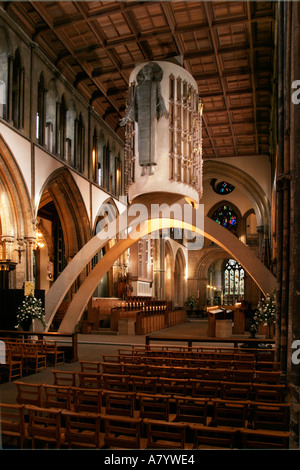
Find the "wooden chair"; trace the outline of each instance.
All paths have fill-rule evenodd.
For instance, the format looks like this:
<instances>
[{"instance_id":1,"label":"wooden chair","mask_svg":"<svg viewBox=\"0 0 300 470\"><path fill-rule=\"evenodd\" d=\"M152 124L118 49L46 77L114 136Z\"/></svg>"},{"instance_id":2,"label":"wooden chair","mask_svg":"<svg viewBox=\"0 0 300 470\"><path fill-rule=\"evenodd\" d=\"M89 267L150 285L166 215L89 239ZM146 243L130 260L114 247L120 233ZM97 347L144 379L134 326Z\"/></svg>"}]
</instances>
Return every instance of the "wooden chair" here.
<instances>
[{"instance_id":1,"label":"wooden chair","mask_svg":"<svg viewBox=\"0 0 300 470\"><path fill-rule=\"evenodd\" d=\"M24 405L16 404L12 404L0 403L0 425L1 441L7 449L7 442L12 442L11 446L14 447L15 445L15 440L17 441L17 445L22 449L24 448L24 443L27 437L27 431L25 423L24 409Z\"/></svg>"},{"instance_id":2,"label":"wooden chair","mask_svg":"<svg viewBox=\"0 0 300 470\"><path fill-rule=\"evenodd\" d=\"M102 377L102 388L105 390L126 391L129 391L130 376L125 375L111 374L103 374Z\"/></svg>"},{"instance_id":3,"label":"wooden chair","mask_svg":"<svg viewBox=\"0 0 300 470\"><path fill-rule=\"evenodd\" d=\"M101 414L102 406L102 389L89 389L77 387L72 388L73 396L73 403L74 411L79 412L85 412L92 413Z\"/></svg>"},{"instance_id":4,"label":"wooden chair","mask_svg":"<svg viewBox=\"0 0 300 470\"><path fill-rule=\"evenodd\" d=\"M250 400L252 391L252 382L233 382L221 381L220 384L221 393L220 394L220 398L227 400Z\"/></svg>"},{"instance_id":5,"label":"wooden chair","mask_svg":"<svg viewBox=\"0 0 300 470\"><path fill-rule=\"evenodd\" d=\"M238 382L246 382L248 383L253 381L254 374L254 370L250 369L251 370L245 369L230 369L232 370L228 370L227 378L223 380L225 381Z\"/></svg>"},{"instance_id":6,"label":"wooden chair","mask_svg":"<svg viewBox=\"0 0 300 470\"><path fill-rule=\"evenodd\" d=\"M273 431L244 429L240 431L241 433L241 442L242 448L247 449L263 449L268 450L285 449L289 449L289 442L290 432L286 431L287 432Z\"/></svg>"},{"instance_id":7,"label":"wooden chair","mask_svg":"<svg viewBox=\"0 0 300 470\"><path fill-rule=\"evenodd\" d=\"M281 403L251 402L251 421L254 429L259 429L278 430L285 431L289 430L290 404L288 403Z\"/></svg>"},{"instance_id":8,"label":"wooden chair","mask_svg":"<svg viewBox=\"0 0 300 470\"><path fill-rule=\"evenodd\" d=\"M256 364L256 370L267 371L280 371L281 365L281 363L280 362L272 361L257 361Z\"/></svg>"},{"instance_id":9,"label":"wooden chair","mask_svg":"<svg viewBox=\"0 0 300 470\"><path fill-rule=\"evenodd\" d=\"M165 421L172 421L176 416L170 414L170 403L171 395L150 394L146 394L140 393L137 396L137 400L139 404L139 414L142 419L147 418Z\"/></svg>"},{"instance_id":10,"label":"wooden chair","mask_svg":"<svg viewBox=\"0 0 300 470\"><path fill-rule=\"evenodd\" d=\"M95 361L79 361L80 368L81 372L98 373L102 372L101 371L101 362Z\"/></svg>"},{"instance_id":11,"label":"wooden chair","mask_svg":"<svg viewBox=\"0 0 300 470\"><path fill-rule=\"evenodd\" d=\"M216 398L219 396L220 386L220 381L216 380L207 380L191 379L189 382L190 389L190 393L192 397L203 397Z\"/></svg>"},{"instance_id":12,"label":"wooden chair","mask_svg":"<svg viewBox=\"0 0 300 470\"><path fill-rule=\"evenodd\" d=\"M140 376L136 376L134 375L130 377L130 382L132 389L135 393L147 393L156 394L157 392L157 385L158 377Z\"/></svg>"},{"instance_id":13,"label":"wooden chair","mask_svg":"<svg viewBox=\"0 0 300 470\"><path fill-rule=\"evenodd\" d=\"M11 381L16 379L17 378L21 378L23 374L23 362L22 358L20 358L13 356L13 350L9 345L6 349L5 353L6 357L6 361L4 364L0 364L0 374L7 378L7 381Z\"/></svg>"},{"instance_id":14,"label":"wooden chair","mask_svg":"<svg viewBox=\"0 0 300 470\"><path fill-rule=\"evenodd\" d=\"M135 417L135 400L136 396L134 392L124 392L118 391L104 390L102 391L103 403L105 406L102 410L103 415L112 415L127 416L133 418Z\"/></svg>"},{"instance_id":15,"label":"wooden chair","mask_svg":"<svg viewBox=\"0 0 300 470\"><path fill-rule=\"evenodd\" d=\"M71 410L71 405L73 400L72 393L72 388L68 386L61 386L44 384L43 389L45 394L45 398L43 404L44 408L53 408Z\"/></svg>"},{"instance_id":16,"label":"wooden chair","mask_svg":"<svg viewBox=\"0 0 300 470\"><path fill-rule=\"evenodd\" d=\"M141 449L141 418L133 418L122 416L111 416L102 416L105 423L105 430L104 443L106 447L116 449Z\"/></svg>"},{"instance_id":17,"label":"wooden chair","mask_svg":"<svg viewBox=\"0 0 300 470\"><path fill-rule=\"evenodd\" d=\"M159 393L172 396L177 395L182 396L186 396L188 391L189 383L186 379L180 379L165 377L159 377L158 381L158 385Z\"/></svg>"},{"instance_id":18,"label":"wooden chair","mask_svg":"<svg viewBox=\"0 0 300 470\"><path fill-rule=\"evenodd\" d=\"M217 380L221 381L222 380L226 380L228 375L228 368L213 368L207 367L209 368L204 368L200 371L202 372L201 377L204 380Z\"/></svg>"},{"instance_id":19,"label":"wooden chair","mask_svg":"<svg viewBox=\"0 0 300 470\"><path fill-rule=\"evenodd\" d=\"M101 372L104 374L116 374L120 375L125 373L124 370L124 364L120 363L116 363L112 362L109 363L101 362Z\"/></svg>"},{"instance_id":20,"label":"wooden chair","mask_svg":"<svg viewBox=\"0 0 300 470\"><path fill-rule=\"evenodd\" d=\"M79 387L83 388L96 389L101 389L102 385L102 373L90 372L78 372L77 375L79 382Z\"/></svg>"},{"instance_id":21,"label":"wooden chair","mask_svg":"<svg viewBox=\"0 0 300 470\"><path fill-rule=\"evenodd\" d=\"M76 372L74 371L66 371L52 370L53 378L54 382L53 383L54 385L58 385L75 387L76 385Z\"/></svg>"},{"instance_id":22,"label":"wooden chair","mask_svg":"<svg viewBox=\"0 0 300 470\"><path fill-rule=\"evenodd\" d=\"M218 426L241 427L245 427L248 425L249 401L237 400L231 400L213 399L212 402L213 406L213 410L212 425Z\"/></svg>"},{"instance_id":23,"label":"wooden chair","mask_svg":"<svg viewBox=\"0 0 300 470\"><path fill-rule=\"evenodd\" d=\"M257 383L277 384L281 383L280 382L281 374L281 371L271 371L257 370L257 368L254 372L254 379L253 381Z\"/></svg>"},{"instance_id":24,"label":"wooden chair","mask_svg":"<svg viewBox=\"0 0 300 470\"><path fill-rule=\"evenodd\" d=\"M15 384L17 388L17 392L16 401L18 404L33 405L38 407L42 406L42 384L28 383L23 382L19 381L16 381Z\"/></svg>"},{"instance_id":25,"label":"wooden chair","mask_svg":"<svg viewBox=\"0 0 300 470\"><path fill-rule=\"evenodd\" d=\"M267 384L253 383L252 388L253 400L259 402L273 402L278 403L283 402L286 388L285 384Z\"/></svg>"},{"instance_id":26,"label":"wooden chair","mask_svg":"<svg viewBox=\"0 0 300 470\"><path fill-rule=\"evenodd\" d=\"M257 362L262 361L274 361L275 359L275 349L257 349L256 352L256 360Z\"/></svg>"},{"instance_id":27,"label":"wooden chair","mask_svg":"<svg viewBox=\"0 0 300 470\"><path fill-rule=\"evenodd\" d=\"M233 369L240 370L247 370L252 371L256 368L255 367L256 364L254 360L251 361L241 360L236 359L232 361L231 366Z\"/></svg>"},{"instance_id":28,"label":"wooden chair","mask_svg":"<svg viewBox=\"0 0 300 470\"><path fill-rule=\"evenodd\" d=\"M92 448L99 449L104 446L104 435L100 432L101 428L101 414L91 413L63 411L62 415L65 421L65 443L70 448L74 447L77 448Z\"/></svg>"},{"instance_id":29,"label":"wooden chair","mask_svg":"<svg viewBox=\"0 0 300 470\"><path fill-rule=\"evenodd\" d=\"M185 449L193 447L184 441L185 440L187 425L186 423L168 422L157 420L145 418L143 421L147 428L147 449Z\"/></svg>"},{"instance_id":30,"label":"wooden chair","mask_svg":"<svg viewBox=\"0 0 300 470\"><path fill-rule=\"evenodd\" d=\"M224 427L222 426L212 427L199 424L191 423L189 427L193 433L194 437L194 449L209 449L213 448L222 449L233 449L235 446L235 444L237 429L233 427Z\"/></svg>"},{"instance_id":31,"label":"wooden chair","mask_svg":"<svg viewBox=\"0 0 300 470\"><path fill-rule=\"evenodd\" d=\"M43 369L47 367L46 356L45 352L41 349L39 343L35 344L36 343L27 343L24 350L24 355L27 372L31 371L32 370L36 373L41 369Z\"/></svg>"},{"instance_id":32,"label":"wooden chair","mask_svg":"<svg viewBox=\"0 0 300 470\"><path fill-rule=\"evenodd\" d=\"M56 341L44 341L44 349L45 349L47 365L54 364L55 368L58 364L64 363L65 361L65 355L64 351L59 349Z\"/></svg>"},{"instance_id":33,"label":"wooden chair","mask_svg":"<svg viewBox=\"0 0 300 470\"><path fill-rule=\"evenodd\" d=\"M28 438L31 439L32 449L36 448L36 441L43 441L47 447L52 442L57 449L60 449L64 441L64 435L61 424L61 410L50 408L37 407L27 404L25 408L28 414L28 427L27 425ZM44 448L43 446L38 448Z\"/></svg>"},{"instance_id":34,"label":"wooden chair","mask_svg":"<svg viewBox=\"0 0 300 470\"><path fill-rule=\"evenodd\" d=\"M180 397L176 397L175 395L174 399L176 400L176 418L175 418L177 422L192 422L201 423L207 426L208 422L208 408L209 398Z\"/></svg>"},{"instance_id":35,"label":"wooden chair","mask_svg":"<svg viewBox=\"0 0 300 470\"><path fill-rule=\"evenodd\" d=\"M133 375L138 376L136 375L145 376L147 375L148 368L146 364L138 364L124 363L123 366L123 370L124 374L129 375L127 376Z\"/></svg>"}]
</instances>

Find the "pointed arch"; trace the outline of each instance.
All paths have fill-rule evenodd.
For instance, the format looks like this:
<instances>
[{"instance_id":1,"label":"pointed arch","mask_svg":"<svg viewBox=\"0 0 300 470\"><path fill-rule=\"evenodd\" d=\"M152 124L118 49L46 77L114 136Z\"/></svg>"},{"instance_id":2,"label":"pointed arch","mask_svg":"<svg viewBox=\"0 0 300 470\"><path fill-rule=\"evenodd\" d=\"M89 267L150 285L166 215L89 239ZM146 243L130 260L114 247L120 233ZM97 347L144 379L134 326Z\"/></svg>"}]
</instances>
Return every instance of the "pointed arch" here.
<instances>
[{"instance_id":1,"label":"pointed arch","mask_svg":"<svg viewBox=\"0 0 300 470\"><path fill-rule=\"evenodd\" d=\"M0 213L2 224L2 233L14 236L20 239L27 237L34 237L35 235L33 220L34 219L29 193L20 169L15 159L13 154L2 135L0 133L0 192L1 196Z\"/></svg>"},{"instance_id":2,"label":"pointed arch","mask_svg":"<svg viewBox=\"0 0 300 470\"><path fill-rule=\"evenodd\" d=\"M264 225L265 220L269 220L270 214L270 202L267 195L257 181L244 171L230 164L218 161L205 161L203 168L204 179L209 180L213 178L222 179L227 178L230 174L230 182L242 191L248 198L250 200L256 215L258 225Z\"/></svg>"},{"instance_id":3,"label":"pointed arch","mask_svg":"<svg viewBox=\"0 0 300 470\"><path fill-rule=\"evenodd\" d=\"M64 236L66 255L67 258L72 258L88 241L91 237L90 223L84 201L77 185L70 171L66 168L61 168L51 174L45 183L41 192L41 196L40 201L42 201L42 195L47 192L54 203L60 219Z\"/></svg>"},{"instance_id":4,"label":"pointed arch","mask_svg":"<svg viewBox=\"0 0 300 470\"><path fill-rule=\"evenodd\" d=\"M165 263L164 267L165 273L165 299L168 300L172 300L174 297L174 279L175 263L173 251L170 243L169 240L166 240L165 245Z\"/></svg>"},{"instance_id":5,"label":"pointed arch","mask_svg":"<svg viewBox=\"0 0 300 470\"><path fill-rule=\"evenodd\" d=\"M119 228L127 227L128 236L118 239L114 245L89 274L78 290L72 301L59 331L73 331L85 308L92 294L95 287L99 281L120 255L134 243L146 235L161 229L172 227L184 228L205 236L216 243L225 250L244 267L259 287L263 293L272 292L276 286L276 279L270 271L255 257L250 249L227 230L217 224L208 217L204 217L204 226L198 226L197 218L199 213L194 207L189 222L185 222L183 218L179 219L174 216L174 219L160 217L159 208L155 212L155 201L161 201L163 196L159 194L156 200L153 194L139 198L139 205L143 204L146 210L136 221L137 215L129 214L126 210L119 216L117 221L109 223L106 231L96 235L86 244L68 265L46 295L46 321L49 326L67 290L74 280L95 254L112 239L116 240L119 233ZM173 202L184 206L186 201L177 197ZM151 220L148 218L151 213ZM172 209L176 215L176 210Z\"/></svg>"},{"instance_id":6,"label":"pointed arch","mask_svg":"<svg viewBox=\"0 0 300 470\"><path fill-rule=\"evenodd\" d=\"M181 247L176 251L175 264L174 280L175 294L175 305L181 307L185 306L184 305L186 294L186 260Z\"/></svg>"}]
</instances>

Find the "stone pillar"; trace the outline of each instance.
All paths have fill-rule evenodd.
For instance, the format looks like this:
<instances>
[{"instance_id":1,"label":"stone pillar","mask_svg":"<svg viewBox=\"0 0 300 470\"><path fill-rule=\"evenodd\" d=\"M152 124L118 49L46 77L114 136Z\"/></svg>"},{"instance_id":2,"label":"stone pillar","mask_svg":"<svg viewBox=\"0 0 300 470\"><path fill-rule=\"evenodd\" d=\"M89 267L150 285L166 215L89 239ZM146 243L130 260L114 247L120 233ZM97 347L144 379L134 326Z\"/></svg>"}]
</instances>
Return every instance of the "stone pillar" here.
<instances>
[{"instance_id":1,"label":"stone pillar","mask_svg":"<svg viewBox=\"0 0 300 470\"><path fill-rule=\"evenodd\" d=\"M24 242L25 240L25 245L26 265L26 281L32 281L34 280L33 271L33 250L36 239L33 237L25 237Z\"/></svg>"},{"instance_id":2,"label":"stone pillar","mask_svg":"<svg viewBox=\"0 0 300 470\"><path fill-rule=\"evenodd\" d=\"M290 393L291 410L290 429L291 434L290 445L291 448L300 448L299 430L300 424L300 364L295 363L291 357L293 341L300 340L300 232L300 207L299 203L300 193L300 162L299 158L300 150L300 104L291 104L291 170L292 174L291 195L291 223L290 227L291 233L290 281L290 293L289 326L288 371L288 382ZM300 30L299 26L300 14L300 4L297 2L292 2L291 62L293 67L292 80L300 80Z\"/></svg>"}]
</instances>

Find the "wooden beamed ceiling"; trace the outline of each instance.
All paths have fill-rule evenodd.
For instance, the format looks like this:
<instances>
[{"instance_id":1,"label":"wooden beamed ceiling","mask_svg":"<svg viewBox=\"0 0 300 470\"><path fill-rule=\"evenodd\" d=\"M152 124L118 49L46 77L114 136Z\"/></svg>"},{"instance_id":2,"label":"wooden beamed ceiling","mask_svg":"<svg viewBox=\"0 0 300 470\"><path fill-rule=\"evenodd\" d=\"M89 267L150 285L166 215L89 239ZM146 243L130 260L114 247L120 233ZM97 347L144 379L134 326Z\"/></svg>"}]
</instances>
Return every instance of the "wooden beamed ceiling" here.
<instances>
[{"instance_id":1,"label":"wooden beamed ceiling","mask_svg":"<svg viewBox=\"0 0 300 470\"><path fill-rule=\"evenodd\" d=\"M184 67L191 73L198 83L199 95L203 103L203 140L204 158L239 157L270 154L270 136L275 44L274 40L276 2L226 1L107 1L64 1L0 2L3 8L40 47L65 77L105 120L120 137L124 138L124 128L119 128L119 121L124 116L130 73L137 64L145 61L170 59L180 56Z\"/></svg>"}]
</instances>

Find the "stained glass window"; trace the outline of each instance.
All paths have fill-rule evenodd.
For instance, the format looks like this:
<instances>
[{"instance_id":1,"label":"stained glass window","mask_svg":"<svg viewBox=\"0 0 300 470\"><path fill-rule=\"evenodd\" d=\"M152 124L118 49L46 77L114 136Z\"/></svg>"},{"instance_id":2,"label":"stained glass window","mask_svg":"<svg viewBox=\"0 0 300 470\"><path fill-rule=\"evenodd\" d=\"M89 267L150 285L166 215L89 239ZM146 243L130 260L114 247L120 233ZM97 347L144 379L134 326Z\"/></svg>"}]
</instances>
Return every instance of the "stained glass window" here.
<instances>
[{"instance_id":1,"label":"stained glass window","mask_svg":"<svg viewBox=\"0 0 300 470\"><path fill-rule=\"evenodd\" d=\"M224 274L224 295L231 295L244 296L244 270L240 264L236 260L229 259L226 264Z\"/></svg>"},{"instance_id":2,"label":"stained glass window","mask_svg":"<svg viewBox=\"0 0 300 470\"><path fill-rule=\"evenodd\" d=\"M235 186L225 181L223 181L219 182L216 186L215 184L217 180L216 179L212 179L214 180L211 180L211 184L213 188L213 189L217 194L221 194L222 195L231 193L235 188Z\"/></svg>"},{"instance_id":3,"label":"stained glass window","mask_svg":"<svg viewBox=\"0 0 300 470\"><path fill-rule=\"evenodd\" d=\"M229 230L236 230L237 226L237 216L233 209L230 207L226 205L222 205L213 213L212 218L213 220Z\"/></svg>"}]
</instances>

